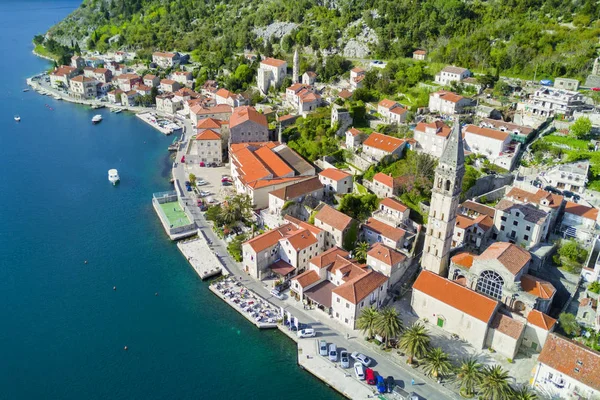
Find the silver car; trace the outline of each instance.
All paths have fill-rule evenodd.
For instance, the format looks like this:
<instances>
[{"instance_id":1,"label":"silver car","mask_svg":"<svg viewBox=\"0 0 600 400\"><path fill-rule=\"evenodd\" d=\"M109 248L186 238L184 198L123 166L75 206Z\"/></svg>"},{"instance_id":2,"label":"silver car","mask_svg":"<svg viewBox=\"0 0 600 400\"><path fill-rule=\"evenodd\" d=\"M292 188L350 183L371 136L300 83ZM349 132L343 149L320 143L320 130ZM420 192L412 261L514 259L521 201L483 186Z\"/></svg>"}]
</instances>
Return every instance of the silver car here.
<instances>
[{"instance_id":1,"label":"silver car","mask_svg":"<svg viewBox=\"0 0 600 400\"><path fill-rule=\"evenodd\" d=\"M328 348L327 343L325 340L321 340L319 343L319 354L322 356L327 356L328 354Z\"/></svg>"},{"instance_id":2,"label":"silver car","mask_svg":"<svg viewBox=\"0 0 600 400\"><path fill-rule=\"evenodd\" d=\"M369 367L372 362L372 360L364 354L356 352L353 352L351 355L352 358L357 361L364 365L365 367Z\"/></svg>"},{"instance_id":3,"label":"silver car","mask_svg":"<svg viewBox=\"0 0 600 400\"><path fill-rule=\"evenodd\" d=\"M329 360L333 362L337 362L337 357L338 359L337 352L337 348L336 344L331 343L329 347Z\"/></svg>"},{"instance_id":4,"label":"silver car","mask_svg":"<svg viewBox=\"0 0 600 400\"><path fill-rule=\"evenodd\" d=\"M356 375L356 377L360 380L365 380L365 372L363 364L359 362L356 362L354 365L354 371Z\"/></svg>"},{"instance_id":5,"label":"silver car","mask_svg":"<svg viewBox=\"0 0 600 400\"><path fill-rule=\"evenodd\" d=\"M341 351L340 354L340 363L342 368L350 368L350 361L349 356L347 351Z\"/></svg>"}]
</instances>

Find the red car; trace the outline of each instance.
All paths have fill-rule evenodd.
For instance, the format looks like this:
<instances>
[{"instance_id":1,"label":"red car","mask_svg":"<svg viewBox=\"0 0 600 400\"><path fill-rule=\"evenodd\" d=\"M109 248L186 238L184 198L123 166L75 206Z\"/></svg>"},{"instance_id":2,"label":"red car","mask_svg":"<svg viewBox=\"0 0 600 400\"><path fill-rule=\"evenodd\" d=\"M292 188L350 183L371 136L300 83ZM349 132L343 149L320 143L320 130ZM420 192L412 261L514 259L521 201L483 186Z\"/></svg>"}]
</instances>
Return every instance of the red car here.
<instances>
[{"instance_id":1,"label":"red car","mask_svg":"<svg viewBox=\"0 0 600 400\"><path fill-rule=\"evenodd\" d=\"M182 156L181 161L181 163L185 163L185 156Z\"/></svg>"},{"instance_id":2,"label":"red car","mask_svg":"<svg viewBox=\"0 0 600 400\"><path fill-rule=\"evenodd\" d=\"M366 381L369 385L375 385L377 380L376 379L375 373L371 368L367 368L365 371L365 375Z\"/></svg>"},{"instance_id":3,"label":"red car","mask_svg":"<svg viewBox=\"0 0 600 400\"><path fill-rule=\"evenodd\" d=\"M600 91L600 87L594 87L590 89L593 91Z\"/></svg>"},{"instance_id":4,"label":"red car","mask_svg":"<svg viewBox=\"0 0 600 400\"><path fill-rule=\"evenodd\" d=\"M199 164L200 167L205 167L205 162L201 161Z\"/></svg>"}]
</instances>

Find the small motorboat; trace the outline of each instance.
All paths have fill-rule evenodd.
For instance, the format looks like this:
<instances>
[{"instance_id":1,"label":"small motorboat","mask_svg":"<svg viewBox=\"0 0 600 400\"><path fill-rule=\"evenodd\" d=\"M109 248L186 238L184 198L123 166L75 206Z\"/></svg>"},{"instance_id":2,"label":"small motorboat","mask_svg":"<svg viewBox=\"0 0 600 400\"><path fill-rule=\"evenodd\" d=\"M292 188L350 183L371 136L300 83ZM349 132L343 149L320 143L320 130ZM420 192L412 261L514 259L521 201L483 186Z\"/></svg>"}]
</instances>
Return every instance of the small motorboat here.
<instances>
[{"instance_id":1,"label":"small motorboat","mask_svg":"<svg viewBox=\"0 0 600 400\"><path fill-rule=\"evenodd\" d=\"M20 122L21 118L19 115L16 115L15 114L14 119L16 122Z\"/></svg>"},{"instance_id":2,"label":"small motorboat","mask_svg":"<svg viewBox=\"0 0 600 400\"><path fill-rule=\"evenodd\" d=\"M108 172L108 180L114 185L116 185L120 180L117 169L110 169Z\"/></svg>"},{"instance_id":3,"label":"small motorboat","mask_svg":"<svg viewBox=\"0 0 600 400\"><path fill-rule=\"evenodd\" d=\"M96 124L102 121L102 117L99 113L98 115L96 115L91 119L93 120L91 120L93 124Z\"/></svg>"},{"instance_id":4,"label":"small motorboat","mask_svg":"<svg viewBox=\"0 0 600 400\"><path fill-rule=\"evenodd\" d=\"M115 109L113 112L116 114L120 113L124 110L122 109L118 108L120 109Z\"/></svg>"},{"instance_id":5,"label":"small motorboat","mask_svg":"<svg viewBox=\"0 0 600 400\"><path fill-rule=\"evenodd\" d=\"M26 88L21 91L26 92L27 92L31 89L28 88Z\"/></svg>"}]
</instances>

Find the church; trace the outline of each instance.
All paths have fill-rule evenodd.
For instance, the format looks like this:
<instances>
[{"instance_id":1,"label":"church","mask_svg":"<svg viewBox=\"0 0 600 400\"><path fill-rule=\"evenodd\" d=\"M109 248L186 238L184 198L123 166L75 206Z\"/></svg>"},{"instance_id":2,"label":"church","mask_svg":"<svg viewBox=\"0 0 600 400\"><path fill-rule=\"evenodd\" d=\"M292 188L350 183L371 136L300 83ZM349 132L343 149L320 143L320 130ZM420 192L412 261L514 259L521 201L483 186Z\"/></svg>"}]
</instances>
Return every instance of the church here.
<instances>
[{"instance_id":1,"label":"church","mask_svg":"<svg viewBox=\"0 0 600 400\"><path fill-rule=\"evenodd\" d=\"M553 329L556 321L548 315L556 290L550 283L528 274L531 258L528 251L516 245L505 242L494 243L478 255L466 251L450 256L465 167L463 137L459 120L455 119L447 144L436 168L429 215L421 263L422 270L413 287L411 305L415 314L442 329L466 340L478 349L491 348L512 359L519 350L539 352L543 346L547 336Z\"/></svg>"}]
</instances>

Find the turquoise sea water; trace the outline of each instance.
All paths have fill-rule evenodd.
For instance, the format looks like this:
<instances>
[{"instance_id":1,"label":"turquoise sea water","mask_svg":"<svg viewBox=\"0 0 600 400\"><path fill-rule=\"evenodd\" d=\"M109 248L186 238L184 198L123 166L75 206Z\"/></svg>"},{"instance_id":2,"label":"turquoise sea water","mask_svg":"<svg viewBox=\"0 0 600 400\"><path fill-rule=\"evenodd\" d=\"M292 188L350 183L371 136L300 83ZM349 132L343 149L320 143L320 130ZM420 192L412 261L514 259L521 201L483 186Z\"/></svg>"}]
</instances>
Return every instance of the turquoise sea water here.
<instances>
[{"instance_id":1,"label":"turquoise sea water","mask_svg":"<svg viewBox=\"0 0 600 400\"><path fill-rule=\"evenodd\" d=\"M31 55L30 38L58 21L78 5L78 1L34 1L0 0L0 130L0 379L0 399L310 399L334 399L340 397L296 365L295 346L278 332L261 332L210 293L164 233L151 206L151 193L170 189L167 147L172 141L126 113L115 115L103 110L104 122L94 127L89 121L98 111L58 101L32 92L23 93L25 78L48 67L48 63ZM107 169L118 168L123 183L113 188L107 180ZM15 113L23 118L19 125L12 120Z\"/></svg>"}]
</instances>

